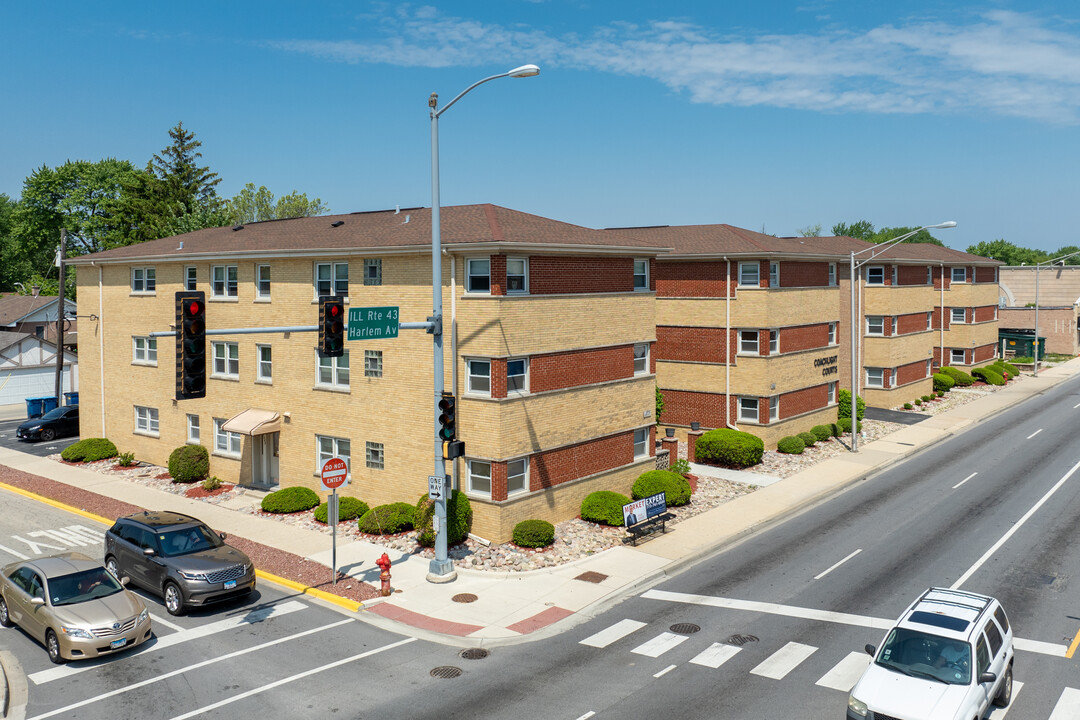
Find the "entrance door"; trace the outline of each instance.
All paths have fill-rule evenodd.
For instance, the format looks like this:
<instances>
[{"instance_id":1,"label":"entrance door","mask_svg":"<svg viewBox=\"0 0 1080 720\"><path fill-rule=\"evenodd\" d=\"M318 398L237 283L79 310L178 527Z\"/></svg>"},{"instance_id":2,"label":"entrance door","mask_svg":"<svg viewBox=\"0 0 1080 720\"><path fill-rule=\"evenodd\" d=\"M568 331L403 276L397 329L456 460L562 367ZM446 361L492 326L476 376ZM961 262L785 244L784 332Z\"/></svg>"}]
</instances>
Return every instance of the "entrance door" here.
<instances>
[{"instance_id":1,"label":"entrance door","mask_svg":"<svg viewBox=\"0 0 1080 720\"><path fill-rule=\"evenodd\" d=\"M278 484L278 451L279 433L267 433L253 436L253 444L252 481L255 486L272 486Z\"/></svg>"}]
</instances>

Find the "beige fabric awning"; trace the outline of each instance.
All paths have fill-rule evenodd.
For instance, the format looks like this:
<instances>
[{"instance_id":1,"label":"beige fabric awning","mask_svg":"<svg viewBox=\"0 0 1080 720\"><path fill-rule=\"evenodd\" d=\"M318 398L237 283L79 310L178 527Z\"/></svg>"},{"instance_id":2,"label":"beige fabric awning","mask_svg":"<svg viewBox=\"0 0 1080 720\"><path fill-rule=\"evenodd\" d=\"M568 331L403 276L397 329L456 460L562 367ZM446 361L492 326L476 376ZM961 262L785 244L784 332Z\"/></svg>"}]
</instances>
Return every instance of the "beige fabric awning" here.
<instances>
[{"instance_id":1,"label":"beige fabric awning","mask_svg":"<svg viewBox=\"0 0 1080 720\"><path fill-rule=\"evenodd\" d=\"M225 431L252 436L280 431L281 423L280 415L276 412L251 408L244 411L227 420L221 427Z\"/></svg>"}]
</instances>

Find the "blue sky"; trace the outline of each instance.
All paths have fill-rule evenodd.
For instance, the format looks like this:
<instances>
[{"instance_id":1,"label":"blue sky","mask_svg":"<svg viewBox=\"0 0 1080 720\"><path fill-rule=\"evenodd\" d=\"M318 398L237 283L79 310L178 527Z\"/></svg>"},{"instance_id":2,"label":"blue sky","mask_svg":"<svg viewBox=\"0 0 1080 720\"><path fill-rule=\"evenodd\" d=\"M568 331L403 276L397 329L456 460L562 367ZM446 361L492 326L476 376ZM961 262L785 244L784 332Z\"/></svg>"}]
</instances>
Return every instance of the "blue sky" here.
<instances>
[{"instance_id":1,"label":"blue sky","mask_svg":"<svg viewBox=\"0 0 1080 720\"><path fill-rule=\"evenodd\" d=\"M543 68L535 79L500 79L475 90L440 118L443 205L489 202L589 227L722 223L788 236L810 225L867 219L881 227L958 221L959 227L935 233L952 248L998 238L1045 250L1080 242L1080 9L1075 3L997 0L976 3L849 0L668 2L512 0L412 4L371 2L261 2L134 3L14 2L0 4L0 66L4 67L0 125L0 191L16 198L32 169L73 159L124 158L140 166L168 143L167 130L181 120L203 141L203 160L224 179L218 189L228 198L250 181L280 195L297 189L341 212L431 205L429 93L437 91L443 104L476 80L530 62Z\"/></svg>"}]
</instances>

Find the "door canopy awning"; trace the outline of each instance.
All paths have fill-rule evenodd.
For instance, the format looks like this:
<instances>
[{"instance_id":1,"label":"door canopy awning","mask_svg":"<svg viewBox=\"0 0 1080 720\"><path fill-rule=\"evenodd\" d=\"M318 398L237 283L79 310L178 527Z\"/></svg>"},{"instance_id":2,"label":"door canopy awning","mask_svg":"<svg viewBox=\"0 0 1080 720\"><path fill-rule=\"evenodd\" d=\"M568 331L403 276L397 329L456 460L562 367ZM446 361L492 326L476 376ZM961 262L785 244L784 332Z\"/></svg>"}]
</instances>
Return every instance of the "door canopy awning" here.
<instances>
[{"instance_id":1,"label":"door canopy awning","mask_svg":"<svg viewBox=\"0 0 1080 720\"><path fill-rule=\"evenodd\" d=\"M276 432L280 432L281 422L280 414L272 411L250 408L234 416L225 422L221 427L225 431L252 436Z\"/></svg>"}]
</instances>

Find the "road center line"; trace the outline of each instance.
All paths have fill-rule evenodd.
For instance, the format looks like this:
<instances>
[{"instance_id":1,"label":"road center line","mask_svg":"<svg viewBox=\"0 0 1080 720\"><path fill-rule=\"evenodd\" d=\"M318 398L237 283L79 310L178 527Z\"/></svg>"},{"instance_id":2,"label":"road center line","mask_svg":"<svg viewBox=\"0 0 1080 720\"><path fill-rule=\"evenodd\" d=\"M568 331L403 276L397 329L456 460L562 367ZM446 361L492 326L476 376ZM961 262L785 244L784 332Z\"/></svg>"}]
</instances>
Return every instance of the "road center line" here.
<instances>
[{"instance_id":1,"label":"road center line","mask_svg":"<svg viewBox=\"0 0 1080 720\"><path fill-rule=\"evenodd\" d=\"M653 675L654 678L658 678L666 674L677 667L677 665L669 665L669 666Z\"/></svg>"},{"instance_id":2,"label":"road center line","mask_svg":"<svg viewBox=\"0 0 1080 720\"><path fill-rule=\"evenodd\" d=\"M814 577L814 581L820 579L828 574L835 569L861 552L861 549L858 549L853 552L818 575Z\"/></svg>"},{"instance_id":3,"label":"road center line","mask_svg":"<svg viewBox=\"0 0 1080 720\"><path fill-rule=\"evenodd\" d=\"M148 685L210 665L264 649L273 646L356 621L351 618L328 625L318 627L282 638L213 658L133 684L33 717L29 720L42 720L53 716L67 713L75 709Z\"/></svg>"},{"instance_id":4,"label":"road center line","mask_svg":"<svg viewBox=\"0 0 1080 720\"><path fill-rule=\"evenodd\" d=\"M1080 462L1076 463L1019 521L1018 521L974 564L952 585L951 589L956 590L965 582L1019 529L1080 467Z\"/></svg>"},{"instance_id":5,"label":"road center line","mask_svg":"<svg viewBox=\"0 0 1080 720\"><path fill-rule=\"evenodd\" d=\"M1031 439L1043 431L1042 427L1040 429L1036 431L1027 437L1026 439Z\"/></svg>"},{"instance_id":6,"label":"road center line","mask_svg":"<svg viewBox=\"0 0 1080 720\"><path fill-rule=\"evenodd\" d=\"M962 481L956 485L953 486L952 489L956 489L974 477L979 473L977 472L973 472Z\"/></svg>"},{"instance_id":7,"label":"road center line","mask_svg":"<svg viewBox=\"0 0 1080 720\"><path fill-rule=\"evenodd\" d=\"M1066 652L1065 657L1071 659L1076 651L1078 645L1080 645L1080 630L1078 630L1073 639L1067 651Z\"/></svg>"}]
</instances>

